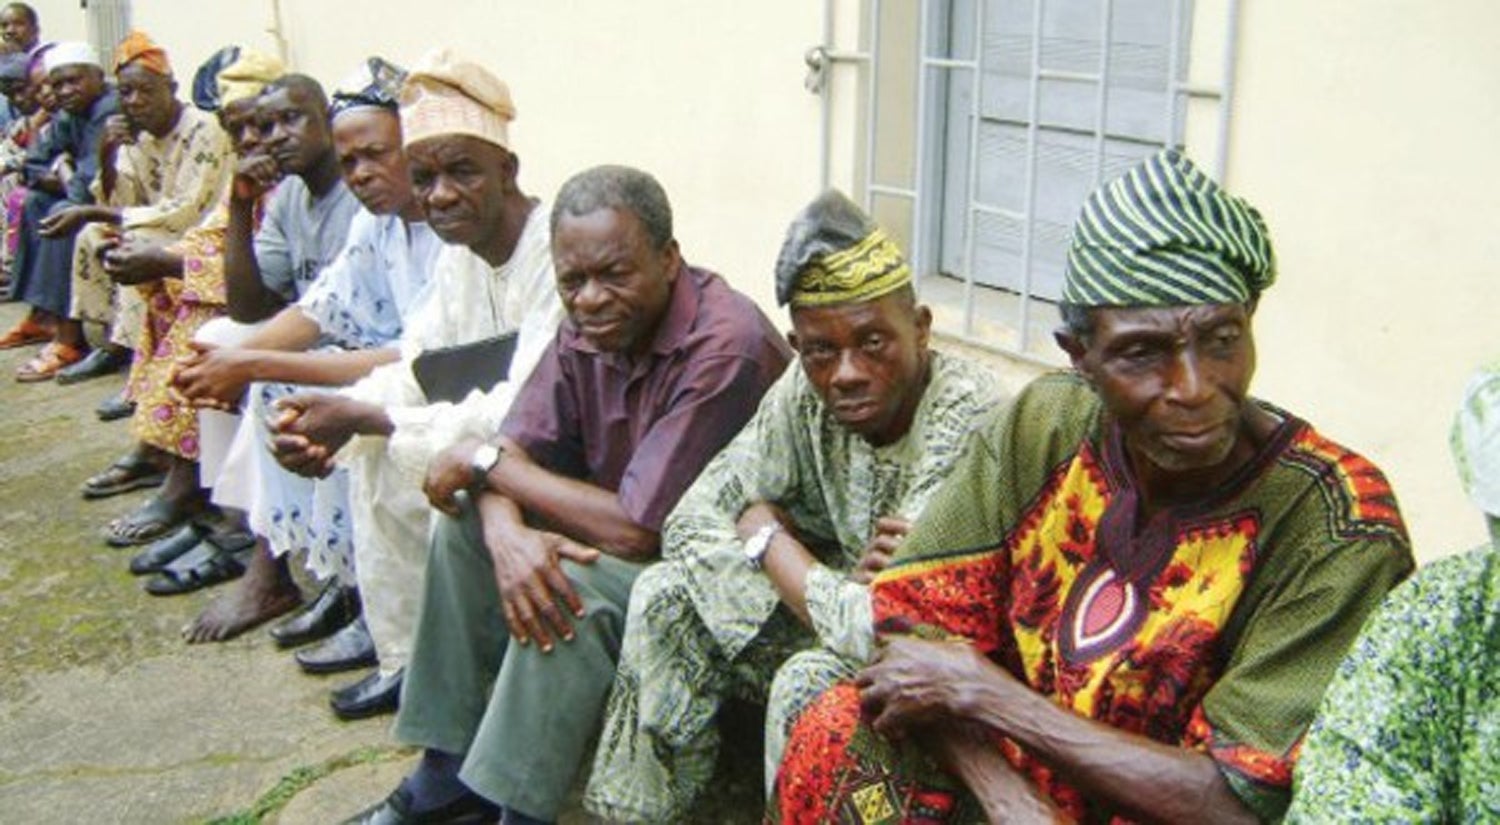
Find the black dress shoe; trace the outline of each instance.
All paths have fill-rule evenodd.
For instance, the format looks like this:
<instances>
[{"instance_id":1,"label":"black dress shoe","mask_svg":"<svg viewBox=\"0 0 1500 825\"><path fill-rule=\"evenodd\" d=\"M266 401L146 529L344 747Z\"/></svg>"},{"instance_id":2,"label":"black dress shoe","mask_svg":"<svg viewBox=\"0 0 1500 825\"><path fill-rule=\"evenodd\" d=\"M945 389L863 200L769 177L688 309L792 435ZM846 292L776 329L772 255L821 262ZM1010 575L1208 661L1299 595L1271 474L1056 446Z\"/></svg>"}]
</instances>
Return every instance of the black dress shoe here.
<instances>
[{"instance_id":1,"label":"black dress shoe","mask_svg":"<svg viewBox=\"0 0 1500 825\"><path fill-rule=\"evenodd\" d=\"M58 384L71 384L116 373L130 366L131 351L105 346L93 350L85 358L58 371L55 378Z\"/></svg>"},{"instance_id":2,"label":"black dress shoe","mask_svg":"<svg viewBox=\"0 0 1500 825\"><path fill-rule=\"evenodd\" d=\"M498 822L502 813L497 806L476 794L470 792L440 807L426 811L414 812L410 810L410 796L404 788L397 787L386 799L345 821L342 825L475 825Z\"/></svg>"},{"instance_id":3,"label":"black dress shoe","mask_svg":"<svg viewBox=\"0 0 1500 825\"><path fill-rule=\"evenodd\" d=\"M377 658L374 643L362 619L356 619L318 645L297 652L293 657L304 672L311 674L329 674L362 668L376 664Z\"/></svg>"},{"instance_id":4,"label":"black dress shoe","mask_svg":"<svg viewBox=\"0 0 1500 825\"><path fill-rule=\"evenodd\" d=\"M159 572L172 562L185 554L199 543L209 533L209 529L191 521L168 536L153 543L149 547L132 558L129 563L129 571L134 575L146 575Z\"/></svg>"},{"instance_id":5,"label":"black dress shoe","mask_svg":"<svg viewBox=\"0 0 1500 825\"><path fill-rule=\"evenodd\" d=\"M360 615L362 607L358 589L341 585L335 579L326 585L314 601L268 631L278 647L285 648L295 647L327 637L346 626Z\"/></svg>"},{"instance_id":6,"label":"black dress shoe","mask_svg":"<svg viewBox=\"0 0 1500 825\"><path fill-rule=\"evenodd\" d=\"M330 694L330 705L336 715L342 720L356 720L394 711L398 709L400 691L404 670L398 670L386 677L377 671L346 687L335 690Z\"/></svg>"},{"instance_id":7,"label":"black dress shoe","mask_svg":"<svg viewBox=\"0 0 1500 825\"><path fill-rule=\"evenodd\" d=\"M97 406L95 412L100 421L111 421L130 417L135 413L136 403L128 399L123 392L106 400Z\"/></svg>"}]
</instances>

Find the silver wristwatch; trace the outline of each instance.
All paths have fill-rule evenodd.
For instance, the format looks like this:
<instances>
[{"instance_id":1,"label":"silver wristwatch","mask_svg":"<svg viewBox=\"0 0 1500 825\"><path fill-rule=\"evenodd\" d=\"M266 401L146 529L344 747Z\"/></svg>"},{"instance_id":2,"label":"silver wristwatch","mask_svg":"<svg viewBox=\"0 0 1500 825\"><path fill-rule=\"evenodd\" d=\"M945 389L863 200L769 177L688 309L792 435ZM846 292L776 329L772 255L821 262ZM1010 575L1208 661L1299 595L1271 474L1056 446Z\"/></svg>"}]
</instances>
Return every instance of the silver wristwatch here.
<instances>
[{"instance_id":1,"label":"silver wristwatch","mask_svg":"<svg viewBox=\"0 0 1500 825\"><path fill-rule=\"evenodd\" d=\"M486 443L476 448L470 460L470 466L473 473L472 487L482 487L490 471L499 464L505 452L495 445Z\"/></svg>"},{"instance_id":2,"label":"silver wristwatch","mask_svg":"<svg viewBox=\"0 0 1500 825\"><path fill-rule=\"evenodd\" d=\"M743 551L747 562L751 568L757 570L761 569L763 559L768 551L773 537L784 528L779 522L774 521L761 527L746 540L743 546Z\"/></svg>"}]
</instances>

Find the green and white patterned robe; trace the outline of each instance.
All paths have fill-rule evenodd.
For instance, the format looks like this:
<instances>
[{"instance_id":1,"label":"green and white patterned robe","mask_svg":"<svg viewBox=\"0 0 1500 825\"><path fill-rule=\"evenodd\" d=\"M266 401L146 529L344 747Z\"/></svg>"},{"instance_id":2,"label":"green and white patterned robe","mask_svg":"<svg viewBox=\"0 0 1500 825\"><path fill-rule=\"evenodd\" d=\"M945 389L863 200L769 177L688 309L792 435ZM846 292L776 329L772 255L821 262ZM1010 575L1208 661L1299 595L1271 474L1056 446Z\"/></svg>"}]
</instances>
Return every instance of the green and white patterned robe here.
<instances>
[{"instance_id":1,"label":"green and white patterned robe","mask_svg":"<svg viewBox=\"0 0 1500 825\"><path fill-rule=\"evenodd\" d=\"M663 561L643 573L634 584L621 658L585 803L590 812L618 821L659 822L681 818L711 776L717 751L716 712L729 693L763 701L773 677L795 653L798 660L779 677L768 708L767 735L773 752L800 708L868 656L873 636L868 590L848 579L882 516L915 519L965 448L969 433L1000 397L996 381L985 370L965 360L933 352L931 379L907 435L878 449L845 428L830 414L801 369L790 369L766 395L754 419L705 469L668 519L662 537ZM788 512L800 540L819 558L806 580L806 602L816 632L805 629L784 607L766 575L747 566L735 525L742 512L756 502L771 502Z\"/></svg>"}]
</instances>

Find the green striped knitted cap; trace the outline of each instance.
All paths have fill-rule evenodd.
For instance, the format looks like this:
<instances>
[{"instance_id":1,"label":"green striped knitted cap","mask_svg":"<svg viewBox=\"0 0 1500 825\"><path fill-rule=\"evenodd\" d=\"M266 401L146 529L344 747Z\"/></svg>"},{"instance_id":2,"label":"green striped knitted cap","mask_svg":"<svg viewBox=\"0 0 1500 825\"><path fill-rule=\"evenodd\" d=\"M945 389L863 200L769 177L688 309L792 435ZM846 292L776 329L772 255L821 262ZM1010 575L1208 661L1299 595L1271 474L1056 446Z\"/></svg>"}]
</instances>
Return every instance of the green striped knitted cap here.
<instances>
[{"instance_id":1,"label":"green striped knitted cap","mask_svg":"<svg viewBox=\"0 0 1500 825\"><path fill-rule=\"evenodd\" d=\"M1175 150L1163 150L1089 195L1074 228L1061 300L1079 306L1173 306L1245 302L1271 285L1275 277L1274 257L1266 227L1258 212L1244 200L1231 195Z\"/></svg>"}]
</instances>

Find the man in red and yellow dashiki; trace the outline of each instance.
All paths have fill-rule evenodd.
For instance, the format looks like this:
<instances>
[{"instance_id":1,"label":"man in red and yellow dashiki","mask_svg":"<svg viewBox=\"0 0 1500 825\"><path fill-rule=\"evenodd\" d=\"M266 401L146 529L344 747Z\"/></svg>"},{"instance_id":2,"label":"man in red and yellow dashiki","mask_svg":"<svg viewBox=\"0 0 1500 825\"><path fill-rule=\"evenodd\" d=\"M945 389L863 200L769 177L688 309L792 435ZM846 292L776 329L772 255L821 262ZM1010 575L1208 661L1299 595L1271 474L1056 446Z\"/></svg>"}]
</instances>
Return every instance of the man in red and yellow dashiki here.
<instances>
[{"instance_id":1,"label":"man in red and yellow dashiki","mask_svg":"<svg viewBox=\"0 0 1500 825\"><path fill-rule=\"evenodd\" d=\"M1255 361L1251 321L1259 295L1275 279L1271 247L1261 216L1175 152L1164 150L1090 196L1074 229L1063 293L1063 328L1056 334L1075 371L1037 379L1005 414L980 427L970 451L937 494L871 593L881 651L856 680L827 692L797 721L779 772L772 816L788 822L1107 821L1118 819L1233 822L1279 818L1287 803L1297 746L1337 663L1371 609L1413 567L1408 541L1390 486L1372 462L1327 439L1298 417L1247 395Z\"/></svg>"}]
</instances>

